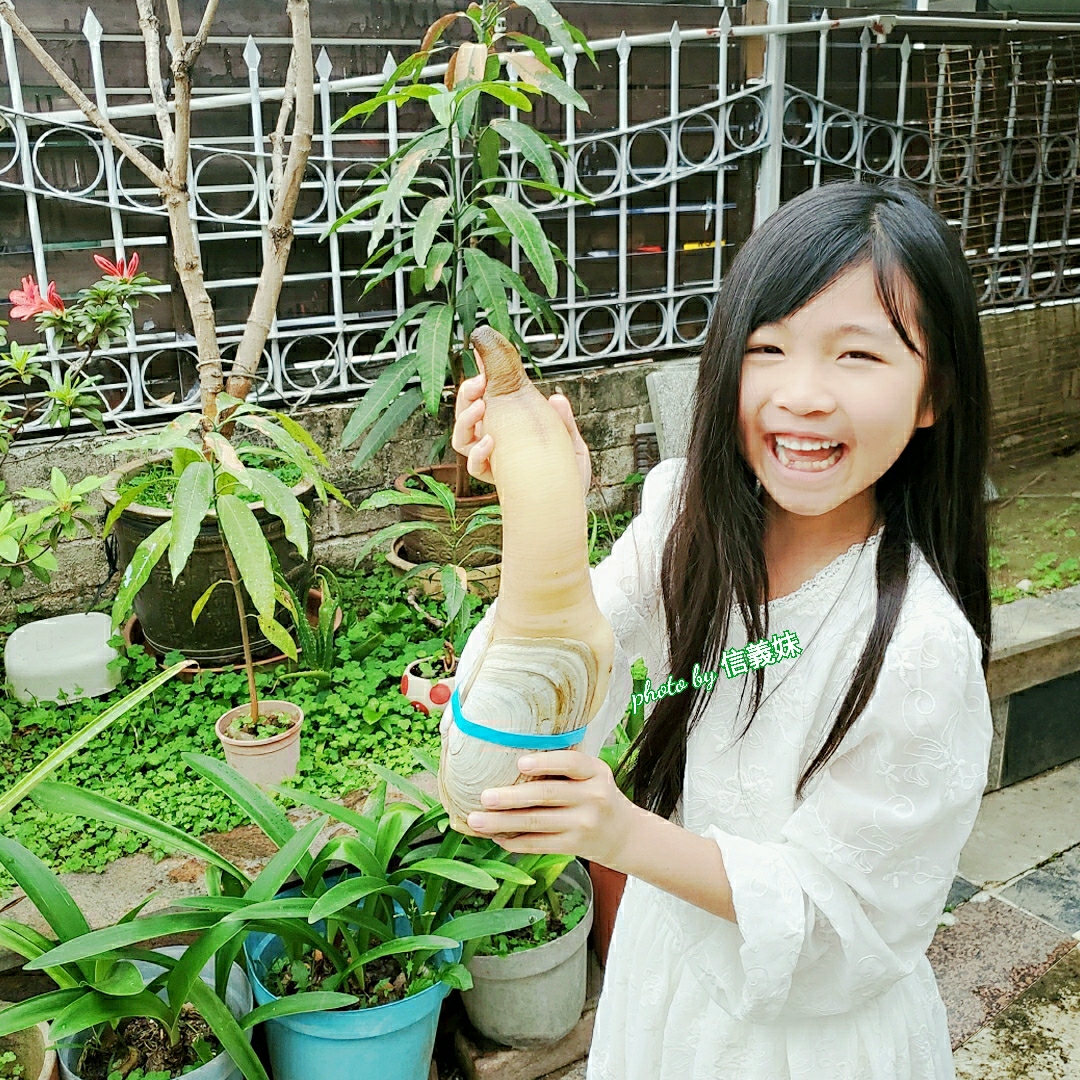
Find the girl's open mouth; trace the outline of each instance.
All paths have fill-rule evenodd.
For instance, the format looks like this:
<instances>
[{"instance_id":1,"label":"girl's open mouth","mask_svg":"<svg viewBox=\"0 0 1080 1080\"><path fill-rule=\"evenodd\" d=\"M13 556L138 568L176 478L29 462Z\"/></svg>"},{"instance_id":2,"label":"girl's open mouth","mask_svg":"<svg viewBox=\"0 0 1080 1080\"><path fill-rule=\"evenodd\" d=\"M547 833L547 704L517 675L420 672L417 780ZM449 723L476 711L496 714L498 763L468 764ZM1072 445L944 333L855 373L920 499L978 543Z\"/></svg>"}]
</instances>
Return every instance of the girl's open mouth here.
<instances>
[{"instance_id":1,"label":"girl's open mouth","mask_svg":"<svg viewBox=\"0 0 1080 1080\"><path fill-rule=\"evenodd\" d=\"M828 442L823 440L805 439L785 435L769 434L765 440L774 459L785 469L805 473L819 473L829 470L841 460L847 452L847 444L840 442Z\"/></svg>"}]
</instances>

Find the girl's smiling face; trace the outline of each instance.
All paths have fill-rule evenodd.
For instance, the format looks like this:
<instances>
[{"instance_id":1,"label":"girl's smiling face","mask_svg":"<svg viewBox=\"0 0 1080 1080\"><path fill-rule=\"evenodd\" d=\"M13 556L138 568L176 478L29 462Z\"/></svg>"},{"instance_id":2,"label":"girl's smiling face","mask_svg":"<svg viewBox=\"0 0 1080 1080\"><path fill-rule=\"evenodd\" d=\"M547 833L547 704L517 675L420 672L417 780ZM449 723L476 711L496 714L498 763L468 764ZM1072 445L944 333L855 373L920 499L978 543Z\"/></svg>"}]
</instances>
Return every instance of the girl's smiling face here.
<instances>
[{"instance_id":1,"label":"girl's smiling face","mask_svg":"<svg viewBox=\"0 0 1080 1080\"><path fill-rule=\"evenodd\" d=\"M744 457L772 499L784 510L803 517L826 514L866 491L896 462L916 428L933 424L932 408L921 403L926 373L925 348L914 317L914 295L907 281L903 281L904 324L923 355L909 349L891 322L877 294L873 266L869 261L848 268L806 305L779 322L760 326L748 338L743 364L740 397L740 432Z\"/></svg>"}]
</instances>

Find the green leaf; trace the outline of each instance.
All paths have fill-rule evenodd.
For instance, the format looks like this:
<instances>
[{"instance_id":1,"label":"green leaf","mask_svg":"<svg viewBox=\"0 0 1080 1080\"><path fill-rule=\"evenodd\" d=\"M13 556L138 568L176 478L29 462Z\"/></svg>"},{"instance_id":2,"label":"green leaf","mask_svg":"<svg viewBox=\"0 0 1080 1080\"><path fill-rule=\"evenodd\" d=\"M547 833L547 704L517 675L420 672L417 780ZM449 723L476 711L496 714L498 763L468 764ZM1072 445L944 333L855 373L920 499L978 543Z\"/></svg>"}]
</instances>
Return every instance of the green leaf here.
<instances>
[{"instance_id":1,"label":"green leaf","mask_svg":"<svg viewBox=\"0 0 1080 1080\"><path fill-rule=\"evenodd\" d=\"M510 882L519 886L532 886L536 880L512 863L494 859L475 859L473 865L485 870L495 879Z\"/></svg>"},{"instance_id":2,"label":"green leaf","mask_svg":"<svg viewBox=\"0 0 1080 1080\"><path fill-rule=\"evenodd\" d=\"M108 708L90 723L82 727L33 768L21 776L11 788L0 797L0 815L8 813L49 775L81 750L84 746L109 727L112 723L148 697L182 670L193 665L194 661L184 660L161 672Z\"/></svg>"},{"instance_id":3,"label":"green leaf","mask_svg":"<svg viewBox=\"0 0 1080 1080\"><path fill-rule=\"evenodd\" d=\"M178 481L172 505L171 534L169 552L170 566L174 584L184 568L193 548L213 499L214 475L212 466L206 460L191 463L183 472Z\"/></svg>"},{"instance_id":4,"label":"green leaf","mask_svg":"<svg viewBox=\"0 0 1080 1080\"><path fill-rule=\"evenodd\" d=\"M15 880L62 942L89 933L90 927L78 906L58 878L38 857L14 840L0 835L0 863Z\"/></svg>"},{"instance_id":5,"label":"green leaf","mask_svg":"<svg viewBox=\"0 0 1080 1080\"><path fill-rule=\"evenodd\" d=\"M104 995L124 997L133 996L142 992L144 988L144 981L138 970L130 961L119 961L109 967L107 974L101 978L92 978L87 980L93 988Z\"/></svg>"},{"instance_id":6,"label":"green leaf","mask_svg":"<svg viewBox=\"0 0 1080 1080\"><path fill-rule=\"evenodd\" d=\"M393 771L384 767L376 762L368 762L368 768L389 785L427 809L441 805L439 800L425 792L408 779Z\"/></svg>"},{"instance_id":7,"label":"green leaf","mask_svg":"<svg viewBox=\"0 0 1080 1080\"><path fill-rule=\"evenodd\" d=\"M319 992L300 993L277 999L254 1009L240 1020L240 1027L245 1030L267 1021L285 1016L344 1008L356 1003L359 999L355 995L319 991Z\"/></svg>"},{"instance_id":8,"label":"green leaf","mask_svg":"<svg viewBox=\"0 0 1080 1080\"><path fill-rule=\"evenodd\" d=\"M389 505L413 505L417 504L437 506L441 505L440 500L434 495L430 493L411 489L403 492L395 488L382 490L374 493L360 503L357 509L362 510L382 509Z\"/></svg>"},{"instance_id":9,"label":"green leaf","mask_svg":"<svg viewBox=\"0 0 1080 1080\"><path fill-rule=\"evenodd\" d=\"M394 803L385 807L379 819L375 853L381 867L385 870L395 853L400 842L416 819L421 816L423 810L409 803Z\"/></svg>"},{"instance_id":10,"label":"green leaf","mask_svg":"<svg viewBox=\"0 0 1080 1080\"><path fill-rule=\"evenodd\" d=\"M458 943L502 933L508 933L522 928L545 918L544 912L533 908L507 908L505 909L474 912L459 916L441 924L436 928L440 933L454 938Z\"/></svg>"},{"instance_id":11,"label":"green leaf","mask_svg":"<svg viewBox=\"0 0 1080 1080\"><path fill-rule=\"evenodd\" d=\"M390 365L364 394L363 398L351 416L342 434L341 448L348 448L388 405L397 398L403 386L416 371L416 353L410 353ZM428 301L425 310L432 305ZM394 333L398 330L391 326Z\"/></svg>"},{"instance_id":12,"label":"green leaf","mask_svg":"<svg viewBox=\"0 0 1080 1080\"><path fill-rule=\"evenodd\" d=\"M89 959L97 959L124 947L162 936L203 930L217 923L220 917L217 913L208 911L192 911L142 917L129 923L112 925L95 931L87 931L62 943L53 949L25 965L27 970L37 970Z\"/></svg>"},{"instance_id":13,"label":"green leaf","mask_svg":"<svg viewBox=\"0 0 1080 1080\"><path fill-rule=\"evenodd\" d=\"M372 351L373 356L381 352L399 332L405 326L414 319L421 315L433 305L434 301L422 301L410 307L395 319L393 323L388 327L383 336Z\"/></svg>"},{"instance_id":14,"label":"green leaf","mask_svg":"<svg viewBox=\"0 0 1080 1080\"><path fill-rule=\"evenodd\" d=\"M288 798L295 802L326 814L335 820L352 827L362 836L374 842L376 835L376 829L371 820L356 811L330 801L312 793L281 786L271 785L271 790Z\"/></svg>"},{"instance_id":15,"label":"green leaf","mask_svg":"<svg viewBox=\"0 0 1080 1080\"><path fill-rule=\"evenodd\" d=\"M510 32L505 35L507 39L517 42L523 45L546 67L554 74L559 74L559 70L555 63L552 59L545 44L541 41L524 33Z\"/></svg>"},{"instance_id":16,"label":"green leaf","mask_svg":"<svg viewBox=\"0 0 1080 1080\"><path fill-rule=\"evenodd\" d=\"M498 883L490 874L474 865L449 859L435 858L421 859L409 866L407 870L397 872L404 875L411 875L415 873L423 873L455 882L473 889L493 891L498 887ZM397 874L393 874L389 880L393 881Z\"/></svg>"},{"instance_id":17,"label":"green leaf","mask_svg":"<svg viewBox=\"0 0 1080 1080\"><path fill-rule=\"evenodd\" d=\"M274 618L259 614L258 623L264 635L281 653L296 661L298 657L296 644L288 630Z\"/></svg>"},{"instance_id":18,"label":"green leaf","mask_svg":"<svg viewBox=\"0 0 1080 1080\"><path fill-rule=\"evenodd\" d=\"M453 202L452 197L444 196L432 199L423 208L418 216L413 236L413 249L415 261L419 266L426 265L427 255L436 234Z\"/></svg>"},{"instance_id":19,"label":"green leaf","mask_svg":"<svg viewBox=\"0 0 1080 1080\"><path fill-rule=\"evenodd\" d=\"M448 241L444 241L433 245L429 252L427 263L424 269L424 286L426 291L431 291L443 280L445 268L448 261L453 253L453 244Z\"/></svg>"},{"instance_id":20,"label":"green leaf","mask_svg":"<svg viewBox=\"0 0 1080 1080\"><path fill-rule=\"evenodd\" d=\"M233 495L223 495L218 498L218 518L228 547L235 561L240 576L260 615L272 617L275 609L275 597L272 566L267 541L254 514L246 502Z\"/></svg>"},{"instance_id":21,"label":"green leaf","mask_svg":"<svg viewBox=\"0 0 1080 1080\"><path fill-rule=\"evenodd\" d=\"M302 506L290 487L272 473L262 470L250 470L248 477L248 484L260 497L267 510L283 522L286 538L293 543L302 559L307 559L309 547L309 538L307 520Z\"/></svg>"},{"instance_id":22,"label":"green leaf","mask_svg":"<svg viewBox=\"0 0 1080 1080\"><path fill-rule=\"evenodd\" d=\"M522 277L505 264L498 262L498 266L500 274L507 288L518 294L533 314L538 328L545 326L553 333L561 333L561 326L550 305L541 297L528 288Z\"/></svg>"},{"instance_id":23,"label":"green leaf","mask_svg":"<svg viewBox=\"0 0 1080 1080\"><path fill-rule=\"evenodd\" d=\"M159 526L138 545L122 575L112 610L112 629L116 631L129 613L136 596L148 579L152 571L163 555L171 542L171 519Z\"/></svg>"},{"instance_id":24,"label":"green leaf","mask_svg":"<svg viewBox=\"0 0 1080 1080\"><path fill-rule=\"evenodd\" d=\"M269 1080L266 1071L253 1049L249 1040L227 1006L202 979L197 979L192 985L190 995L191 1002L209 1025L223 1047L247 1080Z\"/></svg>"},{"instance_id":25,"label":"green leaf","mask_svg":"<svg viewBox=\"0 0 1080 1080\"><path fill-rule=\"evenodd\" d=\"M55 782L44 782L31 795L33 802L48 812L86 818L130 829L169 850L178 850L202 859L238 881L247 884L248 878L227 859L186 831L164 823L136 809L89 790ZM150 692L149 686L140 689Z\"/></svg>"},{"instance_id":26,"label":"green leaf","mask_svg":"<svg viewBox=\"0 0 1080 1080\"><path fill-rule=\"evenodd\" d=\"M86 995L87 991L80 987L45 992L18 1004L10 1005L0 1010L0 1038L34 1026L43 1021L49 1021Z\"/></svg>"},{"instance_id":27,"label":"green leaf","mask_svg":"<svg viewBox=\"0 0 1080 1080\"><path fill-rule=\"evenodd\" d=\"M198 599L192 607L191 616L193 626L198 620L217 587L221 585L231 585L231 581L224 579L218 579L210 585Z\"/></svg>"},{"instance_id":28,"label":"green leaf","mask_svg":"<svg viewBox=\"0 0 1080 1080\"><path fill-rule=\"evenodd\" d=\"M358 878L350 878L336 884L320 897L312 907L308 917L309 925L333 916L342 909L352 906L358 901L372 895L390 895L404 907L413 902L411 893L381 877L363 876Z\"/></svg>"},{"instance_id":29,"label":"green leaf","mask_svg":"<svg viewBox=\"0 0 1080 1080\"><path fill-rule=\"evenodd\" d=\"M487 320L492 327L508 338L513 334L513 327L509 315L498 262L477 248L470 248L465 249L464 255L469 281L479 303L487 312Z\"/></svg>"},{"instance_id":30,"label":"green leaf","mask_svg":"<svg viewBox=\"0 0 1080 1080\"><path fill-rule=\"evenodd\" d=\"M351 463L352 469L357 469L367 461L389 441L402 425L424 402L424 397L420 388L414 387L398 396L382 414L372 427Z\"/></svg>"},{"instance_id":31,"label":"green leaf","mask_svg":"<svg viewBox=\"0 0 1080 1080\"><path fill-rule=\"evenodd\" d=\"M554 186L558 184L559 179L550 148L536 130L522 123L503 118L496 118L491 123L491 129L506 139L510 145L536 166L543 181L548 184Z\"/></svg>"},{"instance_id":32,"label":"green leaf","mask_svg":"<svg viewBox=\"0 0 1080 1080\"><path fill-rule=\"evenodd\" d=\"M181 759L195 771L228 795L279 848L283 847L296 831L285 812L271 801L256 785L228 766L224 761L204 755L185 751L180 753ZM297 866L301 875L306 875L311 860L306 858Z\"/></svg>"},{"instance_id":33,"label":"green leaf","mask_svg":"<svg viewBox=\"0 0 1080 1080\"><path fill-rule=\"evenodd\" d=\"M318 444L305 427L293 418L282 412L274 412L273 415L285 430L299 443L306 447L309 452L313 455L316 461L325 466L329 464L327 458Z\"/></svg>"},{"instance_id":34,"label":"green leaf","mask_svg":"<svg viewBox=\"0 0 1080 1080\"><path fill-rule=\"evenodd\" d=\"M494 179L499 173L500 138L493 123L485 129L478 142L477 150L483 179Z\"/></svg>"},{"instance_id":35,"label":"green leaf","mask_svg":"<svg viewBox=\"0 0 1080 1080\"><path fill-rule=\"evenodd\" d=\"M110 510L105 521L102 534L103 538L109 535L116 522L127 507L136 502L142 493L153 484L157 482L155 477L126 489Z\"/></svg>"},{"instance_id":36,"label":"green leaf","mask_svg":"<svg viewBox=\"0 0 1080 1080\"><path fill-rule=\"evenodd\" d=\"M560 74L554 74L542 66L540 62L525 54L515 53L507 53L506 57L507 63L512 65L518 73L522 85L532 85L543 93L551 96L562 105L570 105L582 112L590 112L588 104L578 91L571 87Z\"/></svg>"},{"instance_id":37,"label":"green leaf","mask_svg":"<svg viewBox=\"0 0 1080 1080\"><path fill-rule=\"evenodd\" d=\"M201 424L201 413L187 413L175 419L160 431L141 436L106 442L92 451L97 454L112 454L130 451L144 451L161 452L174 450L181 447L191 448L193 443L186 435Z\"/></svg>"},{"instance_id":38,"label":"green leaf","mask_svg":"<svg viewBox=\"0 0 1080 1080\"><path fill-rule=\"evenodd\" d=\"M105 1022L113 1023L127 1017L146 1017L158 1020L167 1026L171 1026L173 1018L167 1005L155 994L145 990L136 996L113 998L94 992L87 992L57 1015L50 1027L50 1038L54 1043Z\"/></svg>"},{"instance_id":39,"label":"green leaf","mask_svg":"<svg viewBox=\"0 0 1080 1080\"><path fill-rule=\"evenodd\" d=\"M437 951L454 948L460 943L455 939L439 935L417 935L392 940L365 952L350 966L350 972L383 957L400 955L411 952L431 950Z\"/></svg>"},{"instance_id":40,"label":"green leaf","mask_svg":"<svg viewBox=\"0 0 1080 1080\"><path fill-rule=\"evenodd\" d=\"M532 13L536 20L549 34L553 43L564 50L564 55L574 52L574 40L565 19L559 13L549 0L517 0L518 6L524 8Z\"/></svg>"},{"instance_id":41,"label":"green leaf","mask_svg":"<svg viewBox=\"0 0 1080 1080\"><path fill-rule=\"evenodd\" d=\"M489 204L518 241L527 257L536 270L550 297L556 296L558 277L549 242L538 219L532 211L512 200L501 196L491 195L482 200Z\"/></svg>"},{"instance_id":42,"label":"green leaf","mask_svg":"<svg viewBox=\"0 0 1080 1080\"><path fill-rule=\"evenodd\" d=\"M416 350L417 356L417 366L428 409L433 415L437 412L449 362L449 356L454 317L454 309L447 304L428 311L424 316L418 331Z\"/></svg>"},{"instance_id":43,"label":"green leaf","mask_svg":"<svg viewBox=\"0 0 1080 1080\"><path fill-rule=\"evenodd\" d=\"M449 141L449 132L442 127L417 142L416 146L401 159L384 190L378 213L371 225L368 252L374 252L392 216L407 191L421 164L430 157L442 151Z\"/></svg>"}]
</instances>

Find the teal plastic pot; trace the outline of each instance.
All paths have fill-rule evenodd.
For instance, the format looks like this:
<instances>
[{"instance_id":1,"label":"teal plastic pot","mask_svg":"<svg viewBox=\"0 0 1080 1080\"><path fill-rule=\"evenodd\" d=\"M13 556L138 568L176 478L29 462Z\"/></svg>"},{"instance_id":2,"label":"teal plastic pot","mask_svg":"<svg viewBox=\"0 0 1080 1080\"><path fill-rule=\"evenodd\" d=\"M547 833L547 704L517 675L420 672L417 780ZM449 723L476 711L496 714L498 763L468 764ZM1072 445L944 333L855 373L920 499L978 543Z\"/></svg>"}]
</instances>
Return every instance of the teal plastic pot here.
<instances>
[{"instance_id":1,"label":"teal plastic pot","mask_svg":"<svg viewBox=\"0 0 1080 1080\"><path fill-rule=\"evenodd\" d=\"M274 1080L312 1080L316 1078L351 1077L385 1080L428 1080L441 1004L451 989L446 984L437 984L422 992L397 1002L371 1008L301 1014L266 1021L267 1042ZM258 1006L278 1000L262 983L269 965L284 952L284 943L275 935L251 931L244 942L249 977ZM440 951L436 958L450 964L461 959L462 947ZM400 915L396 929L402 936L410 932L406 919ZM420 901L423 891L409 881L403 884ZM281 895L296 895L299 890L289 890Z\"/></svg>"}]
</instances>

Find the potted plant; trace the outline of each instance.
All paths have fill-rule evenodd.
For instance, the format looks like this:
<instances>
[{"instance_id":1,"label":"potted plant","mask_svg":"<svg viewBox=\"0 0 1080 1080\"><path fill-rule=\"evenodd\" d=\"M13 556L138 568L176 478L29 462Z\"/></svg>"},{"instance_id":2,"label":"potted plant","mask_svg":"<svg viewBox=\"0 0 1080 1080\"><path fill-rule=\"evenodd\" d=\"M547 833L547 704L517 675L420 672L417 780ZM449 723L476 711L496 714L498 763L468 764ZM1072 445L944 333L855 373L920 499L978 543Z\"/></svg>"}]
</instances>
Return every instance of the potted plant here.
<instances>
[{"instance_id":1,"label":"potted plant","mask_svg":"<svg viewBox=\"0 0 1080 1080\"><path fill-rule=\"evenodd\" d=\"M579 861L564 855L513 855L486 838L468 837L450 830L442 837L417 833L401 864L406 868L422 865L429 859L452 856L456 862L480 869L500 881L495 893L475 888L464 876L439 895L445 910L456 915L450 926L471 918L487 918L524 909L541 912L543 917L507 930L470 938L464 945L461 961L470 976L470 985L461 988L466 1011L478 1032L500 1043L525 1048L545 1045L565 1037L580 1019L587 993L587 941L593 918L592 890L587 872ZM432 815L437 827L446 828L450 817L440 803L409 781L380 767L378 773ZM431 773L437 773L438 763L419 751L414 757Z\"/></svg>"},{"instance_id":2,"label":"potted plant","mask_svg":"<svg viewBox=\"0 0 1080 1080\"><path fill-rule=\"evenodd\" d=\"M104 431L102 408L107 404L97 386L102 377L84 372L96 355L125 334L140 300L156 282L138 271L138 254L122 269L102 259L95 260L107 274L66 304L52 280L41 288L31 275L22 279L20 288L9 292L12 317L25 323L34 320L38 333L60 347L69 341L78 347L78 357L59 375L52 364L44 362L42 342L25 345L8 339L5 321L0 320L0 469L6 462L17 437L35 424L65 430L80 420ZM27 573L46 585L58 568L56 550L61 540L75 538L82 530L93 533L93 513L87 496L101 485L102 478L90 475L72 484L60 469L53 467L48 486L18 491L18 498L38 501L38 508L19 514L4 482L0 481L0 582L8 593L23 586Z\"/></svg>"},{"instance_id":3,"label":"potted plant","mask_svg":"<svg viewBox=\"0 0 1080 1080\"><path fill-rule=\"evenodd\" d=\"M0 837L0 864L14 877L57 936L52 939L10 919L0 920L3 944L27 958L27 969L45 971L58 987L0 1011L0 1036L51 1020L50 1041L59 1045L60 1071L65 1080L78 1080L117 1072L126 1076L135 1066L149 1070L166 1061L169 1077L183 1072L195 1080L268 1080L238 1021L251 1011L251 991L245 974L234 964L222 993L215 992L213 964L205 964L195 946L150 951L136 946L155 937L195 929L207 920L179 914L137 918L145 900L113 926L95 932L56 875L17 841Z\"/></svg>"},{"instance_id":4,"label":"potted plant","mask_svg":"<svg viewBox=\"0 0 1080 1080\"><path fill-rule=\"evenodd\" d=\"M596 911L593 927L593 943L601 965L605 964L619 904L625 887L626 875L590 860L587 866L594 893ZM633 801L633 785L630 777L636 750L635 744L644 722L644 713L633 710L629 707L607 743L597 754L611 769L617 784L624 795ZM640 692L646 675L640 660L634 663L634 693Z\"/></svg>"},{"instance_id":5,"label":"potted plant","mask_svg":"<svg viewBox=\"0 0 1080 1080\"><path fill-rule=\"evenodd\" d=\"M197 6L197 31L186 34L180 4L167 4L167 43L171 60L168 75L160 69L164 43L154 6L147 0L135 0L143 30L146 71L161 139L160 165L146 157L136 140L121 132L86 95L18 15L11 0L0 0L0 16L43 68L101 135L154 185L168 218L172 255L191 320L197 350L201 409L197 415L184 415L170 426L177 438L200 427L203 445L197 450L181 441L167 448L222 461L237 461L237 453L225 447L235 428L227 416L250 392L277 306L294 235L293 219L311 147L314 118L314 76L308 0L285 0L291 31L292 54L271 143L270 205L262 263L249 314L226 382L212 301L206 289L189 183L194 70L218 14L218 0L206 0ZM183 598L178 612L158 635L147 626L150 612L168 611L176 588L165 574L144 576L137 565L126 577L139 577L146 590L139 610L147 640L167 651L178 648L194 658L213 659L168 638L168 626L182 632L193 602L206 586ZM145 538L163 525L168 511L159 505L156 516L134 502L118 496L110 500L114 512L123 518L122 535L130 529L131 543L121 542L121 559L130 567ZM202 575L209 582L223 576L224 561L212 522L202 531L195 529L196 564L216 555L218 565ZM235 661L241 654L240 630L227 607L213 610L204 627L226 627L227 640L216 647ZM293 420L282 421L288 439L274 445L290 459L299 443L310 443ZM115 279L131 278L138 265L137 255L128 260L118 248ZM265 515L255 508L256 523L274 527L274 511ZM178 479L185 460L174 453L171 462ZM107 499L117 485L106 485ZM145 462L134 467L145 472Z\"/></svg>"},{"instance_id":6,"label":"potted plant","mask_svg":"<svg viewBox=\"0 0 1080 1080\"><path fill-rule=\"evenodd\" d=\"M205 933L196 960L214 955L218 972L243 950L258 1006L253 1016L268 1020L267 1037L275 1080L310 1080L311 1076L370 1075L385 1080L427 1080L441 1002L452 987L468 985L468 974L456 960L463 941L524 926L541 917L540 911L524 909L475 913L453 918L454 901L446 890L462 883L474 890L497 891L501 864L489 870L453 858L462 836L447 831L438 853L404 862L417 840L447 821L441 807L386 801L386 780L379 783L363 814L305 792L276 789L322 815L298 830L269 797L221 761L185 752L182 760L232 798L280 849L252 882L216 853L209 859L204 844L133 809L89 792L59 784L41 785L33 797L42 806L129 827L173 848L208 859L207 896L186 898L178 903ZM329 815L352 828L356 834L334 836L315 855L311 850ZM292 1014L312 1012L305 1002L322 1003L327 1012L320 1018ZM100 935L73 952L124 937Z\"/></svg>"},{"instance_id":7,"label":"potted plant","mask_svg":"<svg viewBox=\"0 0 1080 1080\"><path fill-rule=\"evenodd\" d=\"M364 214L371 219L363 297L402 270L415 301L393 321L374 350L376 354L403 336L406 327L419 319L415 346L387 367L361 401L342 433L342 446L346 449L367 433L352 464L357 467L371 458L421 405L437 418L448 374L454 387L477 369L467 342L481 312L530 358L529 347L512 322L511 301L531 314L538 329L557 334L562 328L548 301L498 256L514 237L519 243L525 271L550 299L558 293L557 259L566 264L584 294L588 292L559 248L545 236L539 217L521 201L510 196L515 185L546 193L553 204L563 199L592 200L565 187L557 159L569 156L559 142L533 127L494 113L487 105L510 105L525 113L532 110L531 96L546 95L588 113L587 103L568 83L539 39L502 29L506 14L515 7L529 10L552 41L569 57L578 45L595 65L597 61L584 35L558 14L548 0L487 0L441 16L429 27L418 50L400 63L375 96L349 109L335 124L335 129L361 116L366 119L386 104L422 100L434 122L374 168L367 179L378 186L339 217L323 236L349 226ZM414 471L451 484L462 510L470 512L498 500L491 487L471 478L462 454L451 465L427 465ZM450 54L443 83L419 83L426 65L440 53ZM411 538L414 558L445 560L425 546L433 537L419 533ZM424 199L423 208L413 223L401 220L400 204L411 196ZM519 176L508 176L499 157L507 150L518 153L525 164ZM454 46L439 43L452 25L464 27L473 39ZM452 423L433 445L430 461L435 463L448 447ZM404 522L416 513L404 502L399 512ZM403 389L412 376L419 375L420 388ZM407 491L405 473L394 482L398 491ZM435 508L424 515L445 526ZM388 227L393 237L383 244Z\"/></svg>"},{"instance_id":8,"label":"potted plant","mask_svg":"<svg viewBox=\"0 0 1080 1080\"><path fill-rule=\"evenodd\" d=\"M258 699L249 622L251 614L262 637L295 661L298 652L290 631L277 619L280 602L289 598L275 582L273 545L256 517L256 507L277 518L285 538L306 561L310 544L308 517L295 489L272 472L245 463L240 455L289 464L326 502L327 490L337 491L319 476L318 465L326 459L309 435L286 415L221 394L218 401L230 411L207 429L199 415L187 414L170 423L163 431L122 441L110 450L150 450L160 454L171 453L169 469L175 479L171 510L132 553L111 611L114 631L123 623L153 571L177 584L188 564L200 533L213 528L223 559L222 575L205 583L202 573L196 577L202 593L193 599L191 583L177 587L192 624L204 616L219 584L230 586L233 611L238 618L250 701L221 715L215 731L237 766L257 782L274 783L295 772L303 713L293 702ZM117 497L105 525L106 534L124 510L162 480L155 473ZM233 445L221 429L227 423L261 434L273 446ZM227 733L234 722L246 715L236 737ZM293 623L298 629L306 618L293 611ZM169 571L162 564L167 551Z\"/></svg>"}]
</instances>

